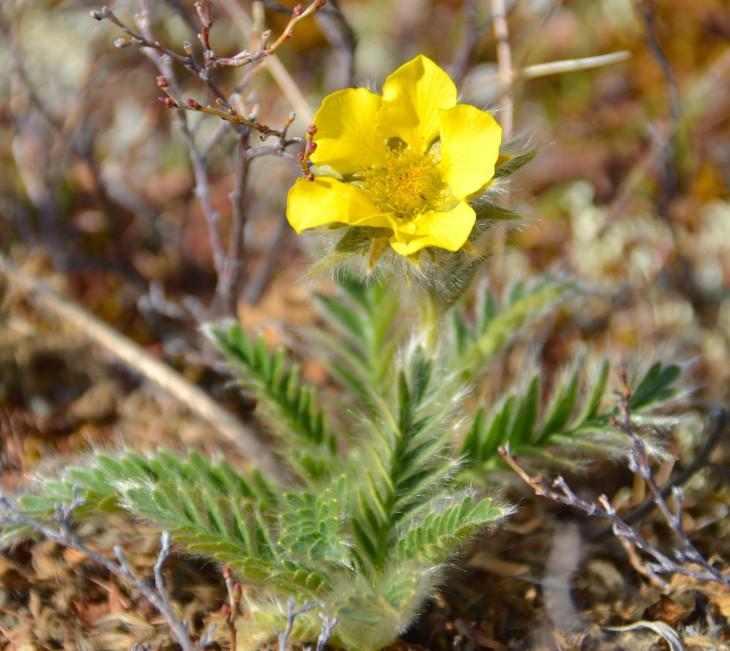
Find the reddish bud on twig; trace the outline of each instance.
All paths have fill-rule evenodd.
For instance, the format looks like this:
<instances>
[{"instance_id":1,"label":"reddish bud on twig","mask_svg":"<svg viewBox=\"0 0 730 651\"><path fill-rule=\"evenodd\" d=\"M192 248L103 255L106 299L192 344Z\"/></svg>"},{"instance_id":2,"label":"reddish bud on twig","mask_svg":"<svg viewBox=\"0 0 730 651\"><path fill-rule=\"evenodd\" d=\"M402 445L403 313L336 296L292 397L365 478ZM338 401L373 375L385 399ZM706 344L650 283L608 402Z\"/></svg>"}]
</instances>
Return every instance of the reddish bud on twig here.
<instances>
[{"instance_id":1,"label":"reddish bud on twig","mask_svg":"<svg viewBox=\"0 0 730 651\"><path fill-rule=\"evenodd\" d=\"M168 97L160 97L157 99L161 102L160 103L169 108L175 108L177 105L175 101L172 98Z\"/></svg>"},{"instance_id":2,"label":"reddish bud on twig","mask_svg":"<svg viewBox=\"0 0 730 651\"><path fill-rule=\"evenodd\" d=\"M304 157L304 154L302 152L298 152L296 156L301 161L303 161Z\"/></svg>"},{"instance_id":3,"label":"reddish bud on twig","mask_svg":"<svg viewBox=\"0 0 730 651\"><path fill-rule=\"evenodd\" d=\"M310 155L314 153L316 151L317 147L317 143L311 142L308 147L308 152Z\"/></svg>"},{"instance_id":4,"label":"reddish bud on twig","mask_svg":"<svg viewBox=\"0 0 730 651\"><path fill-rule=\"evenodd\" d=\"M295 17L299 16L303 13L304 9L303 4L299 3L293 8L292 13L292 15Z\"/></svg>"},{"instance_id":5,"label":"reddish bud on twig","mask_svg":"<svg viewBox=\"0 0 730 651\"><path fill-rule=\"evenodd\" d=\"M326 3L326 0L315 0L314 4L315 6L315 10L317 10L323 8Z\"/></svg>"},{"instance_id":6,"label":"reddish bud on twig","mask_svg":"<svg viewBox=\"0 0 730 651\"><path fill-rule=\"evenodd\" d=\"M317 132L317 127L313 124L312 124L308 127L307 134L312 136L316 134Z\"/></svg>"},{"instance_id":7,"label":"reddish bud on twig","mask_svg":"<svg viewBox=\"0 0 730 651\"><path fill-rule=\"evenodd\" d=\"M191 98L186 100L186 102L189 107L195 110L200 110L201 106L197 101Z\"/></svg>"},{"instance_id":8,"label":"reddish bud on twig","mask_svg":"<svg viewBox=\"0 0 730 651\"><path fill-rule=\"evenodd\" d=\"M165 88L169 86L169 83L165 76L158 76L156 79L157 84L159 88Z\"/></svg>"}]
</instances>

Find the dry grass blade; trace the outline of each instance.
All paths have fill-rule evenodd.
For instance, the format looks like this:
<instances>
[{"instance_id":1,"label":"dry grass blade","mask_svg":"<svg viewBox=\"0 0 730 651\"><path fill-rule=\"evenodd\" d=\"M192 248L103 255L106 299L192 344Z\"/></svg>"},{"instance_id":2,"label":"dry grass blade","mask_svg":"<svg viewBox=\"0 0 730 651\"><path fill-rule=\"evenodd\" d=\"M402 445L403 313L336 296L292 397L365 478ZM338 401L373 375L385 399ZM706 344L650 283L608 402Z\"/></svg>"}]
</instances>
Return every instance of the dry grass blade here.
<instances>
[{"instance_id":1,"label":"dry grass blade","mask_svg":"<svg viewBox=\"0 0 730 651\"><path fill-rule=\"evenodd\" d=\"M278 464L273 455L255 436L253 432L220 406L203 391L189 382L174 370L152 357L136 344L113 329L82 308L57 294L43 283L16 269L6 257L0 254L0 271L10 286L21 293L33 303L51 314L109 351L125 364L187 406L191 411L214 427L222 436L240 449L254 466L274 473L278 473Z\"/></svg>"}]
</instances>

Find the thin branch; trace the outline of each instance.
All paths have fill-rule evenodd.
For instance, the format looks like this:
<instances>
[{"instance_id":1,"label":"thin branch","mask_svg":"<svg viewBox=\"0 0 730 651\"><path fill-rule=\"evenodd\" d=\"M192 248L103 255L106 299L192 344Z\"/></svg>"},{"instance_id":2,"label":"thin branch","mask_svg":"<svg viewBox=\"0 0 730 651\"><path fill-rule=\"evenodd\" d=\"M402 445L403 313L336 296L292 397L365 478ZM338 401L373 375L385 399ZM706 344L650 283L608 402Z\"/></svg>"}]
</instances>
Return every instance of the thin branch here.
<instances>
[{"instance_id":1,"label":"thin branch","mask_svg":"<svg viewBox=\"0 0 730 651\"><path fill-rule=\"evenodd\" d=\"M498 72L502 85L499 106L499 121L502 128L502 142L510 141L513 131L514 108L512 90L512 55L509 40L509 34L506 13L505 0L491 0L491 5L494 34L496 42L496 51ZM492 239L492 251L493 255L490 272L495 287L500 287L504 282L504 265L503 261L506 244L506 231L504 227L497 228Z\"/></svg>"},{"instance_id":2,"label":"thin branch","mask_svg":"<svg viewBox=\"0 0 730 651\"><path fill-rule=\"evenodd\" d=\"M512 93L512 80L513 76L512 55L509 40L509 33L504 0L491 0L494 33L497 46L497 56L498 72L504 84L500 104L500 121L503 131L503 139L508 141L513 132L513 117L514 107Z\"/></svg>"},{"instance_id":3,"label":"thin branch","mask_svg":"<svg viewBox=\"0 0 730 651\"><path fill-rule=\"evenodd\" d=\"M336 87L350 87L354 84L355 70L355 52L357 45L357 39L354 31L341 11L338 0L329 0L329 11L318 13L315 20L330 44L340 53L341 61L341 67L337 79Z\"/></svg>"},{"instance_id":4,"label":"thin branch","mask_svg":"<svg viewBox=\"0 0 730 651\"><path fill-rule=\"evenodd\" d=\"M288 600L287 607L287 622L286 627L283 633L277 635L278 647L278 651L287 651L289 648L289 639L293 630L296 618L303 614L322 607L323 604L308 600L306 600L300 609L295 608L296 600L292 597Z\"/></svg>"},{"instance_id":5,"label":"thin branch","mask_svg":"<svg viewBox=\"0 0 730 651\"><path fill-rule=\"evenodd\" d=\"M134 44L155 50L186 67L195 71L197 70L197 65L192 57L188 55L184 56L179 54L173 50L160 44L160 42L136 32L130 28L117 17L109 7L105 6L99 11L91 11L90 16L97 21L108 20L115 25L125 33L131 37L130 41L123 39L119 39L114 43L119 47L127 47Z\"/></svg>"},{"instance_id":6,"label":"thin branch","mask_svg":"<svg viewBox=\"0 0 730 651\"><path fill-rule=\"evenodd\" d=\"M162 566L169 553L169 533L162 533L161 546L154 568L155 589L137 576L126 557L122 548L118 545L113 548L117 563L91 549L81 540L71 525L71 518L74 510L84 503L75 493L70 504L56 509L52 517L53 525L37 521L22 514L19 510L0 489L0 523L6 525L23 525L64 547L79 551L114 575L127 580L163 615L183 651L194 651L195 647L191 639L186 625L178 619L170 602L162 575Z\"/></svg>"},{"instance_id":7,"label":"thin branch","mask_svg":"<svg viewBox=\"0 0 730 651\"><path fill-rule=\"evenodd\" d=\"M249 149L247 153L247 157L249 161L264 156L276 156L295 163L299 166L300 162L298 157L285 150L284 147L302 142L301 138L296 137L283 140L277 145Z\"/></svg>"},{"instance_id":8,"label":"thin branch","mask_svg":"<svg viewBox=\"0 0 730 651\"><path fill-rule=\"evenodd\" d=\"M256 37L250 21L252 46L255 39L258 50L252 53L245 50L231 57L217 58L210 45L210 31L213 24L211 0L197 0L194 5L200 24L200 31L197 36L203 48L202 64L196 60L190 43L184 43L185 55L178 54L158 42L151 33L149 20L150 0L139 0L139 11L136 17L139 33L124 23L107 6L91 15L98 20L109 20L132 39L128 42L123 40L117 44L123 46L137 44L159 70L158 85L165 95L161 100L165 106L176 109L181 130L189 151L195 182L195 193L201 205L206 221L217 282L214 306L229 315L234 315L240 287L243 252L243 235L245 223L244 197L249 163L256 156L275 155L297 163L297 158L285 151L286 147L299 141L295 138L287 138L287 131L295 116L290 116L282 128L274 129L258 121L254 114L245 115L238 109L239 93L247 82L248 76L240 81L232 95L227 96L215 81L214 74L217 67L239 67L270 57L293 33L294 26L301 20L320 10L325 5L325 0L313 0L306 8L300 4L294 7L287 26L273 43L269 43L270 32L261 32L260 37ZM213 208L207 164L210 152L224 132L220 127L206 148L200 148L196 143L194 130L185 118L187 110L215 116L231 126L238 137L237 158L233 192L229 195L232 203L231 225L226 246L220 224L220 215ZM181 88L174 73L172 62L179 62L196 75L205 86L213 100L213 104L203 105L193 99L183 100ZM274 135L278 141L273 147L252 150L249 142L250 130L259 131L263 139Z\"/></svg>"},{"instance_id":9,"label":"thin branch","mask_svg":"<svg viewBox=\"0 0 730 651\"><path fill-rule=\"evenodd\" d=\"M266 43L266 33L265 31L261 49L253 53L244 50L231 57L213 58L210 62L210 67L240 67L262 59L271 55L286 41L294 35L294 26L301 20L311 15L323 7L326 0L314 0L304 9L301 4L296 6L292 12L289 22L276 40L271 44Z\"/></svg>"},{"instance_id":10,"label":"thin branch","mask_svg":"<svg viewBox=\"0 0 730 651\"><path fill-rule=\"evenodd\" d=\"M558 476L550 485L541 474L531 476L524 470L519 459L511 455L509 443L499 448L501 456L520 478L532 488L536 495L544 497L552 501L581 510L590 516L594 516L610 521L614 535L626 551L630 562L637 571L644 575L657 587L666 588L668 584L659 576L663 574L680 574L704 581L711 581L730 586L730 578L709 564L692 545L694 553L691 557L686 552L678 559L679 563L657 549L640 533L621 518L605 495L598 496L598 504L577 497L562 476ZM672 516L668 522L673 531L680 519ZM654 562L644 562L638 553L639 550L652 558ZM686 560L699 565L699 569L679 564ZM686 533L681 535L686 539Z\"/></svg>"},{"instance_id":11,"label":"thin branch","mask_svg":"<svg viewBox=\"0 0 730 651\"><path fill-rule=\"evenodd\" d=\"M477 25L477 4L476 0L466 0L462 12L464 21L463 32L460 41L459 46L456 50L451 67L451 75L455 82L459 83L463 79L467 72L477 46L480 40L480 26Z\"/></svg>"},{"instance_id":12,"label":"thin branch","mask_svg":"<svg viewBox=\"0 0 730 651\"><path fill-rule=\"evenodd\" d=\"M288 222L285 214L282 214L279 219L274 232L266 247L262 261L249 281L246 288L244 298L245 302L249 304L256 304L261 297L268 283L276 264L283 240L288 230Z\"/></svg>"},{"instance_id":13,"label":"thin branch","mask_svg":"<svg viewBox=\"0 0 730 651\"><path fill-rule=\"evenodd\" d=\"M322 621L322 625L315 648L315 651L324 651L330 638L331 638L333 631L339 620L338 616L328 617L320 613L319 615Z\"/></svg>"},{"instance_id":14,"label":"thin branch","mask_svg":"<svg viewBox=\"0 0 730 651\"><path fill-rule=\"evenodd\" d=\"M726 412L720 409L712 409L708 414L705 421L703 433L704 442L699 452L693 461L665 487L660 491L663 498L669 497L677 487L681 486L685 483L701 469L707 466L710 455L720 442L730 436L730 418ZM643 518L655 505L653 497L624 516L624 521L630 524ZM603 538L610 533L610 528L591 537L591 541Z\"/></svg>"},{"instance_id":15,"label":"thin branch","mask_svg":"<svg viewBox=\"0 0 730 651\"><path fill-rule=\"evenodd\" d=\"M118 562L120 570L116 574L131 581L144 597L163 614L183 651L194 651L195 647L189 635L186 624L177 619L168 598L167 592L161 574L161 568L169 551L169 533L163 532L161 549L154 567L156 589L152 589L148 584L137 577L127 559L121 546L115 544L113 551Z\"/></svg>"},{"instance_id":16,"label":"thin branch","mask_svg":"<svg viewBox=\"0 0 730 651\"><path fill-rule=\"evenodd\" d=\"M219 226L220 217L213 207L205 158L198 148L184 110L178 110L177 114L179 127L187 146L192 166L195 183L195 195L201 206L206 222L216 276L220 277L225 255L224 248ZM154 50L148 48L141 51L153 62L162 76L158 79L158 86L170 89L177 97L181 97L181 90L169 57L156 54ZM144 0L140 0L139 11L137 15L137 22L141 29L143 34L150 37L149 26L149 4Z\"/></svg>"},{"instance_id":17,"label":"thin branch","mask_svg":"<svg viewBox=\"0 0 730 651\"><path fill-rule=\"evenodd\" d=\"M632 472L644 480L650 490L656 505L673 534L680 548L676 552L676 557L680 563L688 561L699 566L702 571L694 571L690 576L716 582L730 587L730 577L711 565L698 551L682 527L682 512L684 497L682 490L676 486L672 487L671 491L676 504L676 514L671 511L654 477L643 440L638 436L632 423L630 406L631 392L625 372L622 378L623 386L620 392L618 405L620 417L613 419L615 425L633 441L633 448L629 467Z\"/></svg>"},{"instance_id":18,"label":"thin branch","mask_svg":"<svg viewBox=\"0 0 730 651\"><path fill-rule=\"evenodd\" d=\"M100 12L91 12L92 17L98 20L108 20L132 37L132 43L116 40L117 46L124 46L134 43L149 50L153 50L183 65L197 75L208 87L216 102L221 105L222 109L211 106L203 106L193 100L182 102L180 92L167 94L173 103L166 103L172 108L209 113L225 120L255 129L266 135L283 135L280 131L270 129L268 126L248 119L236 111L228 101L225 95L212 78L212 69L217 66L228 66L237 67L250 62L232 64L223 59L210 58L210 54L207 50L204 55L206 59L202 66L196 62L189 44L186 44L186 56L181 55L163 46L153 38L149 30L149 22L148 18L149 6L147 0L140 0L141 10L137 16L137 21L142 31L137 33L119 19L109 7L103 7ZM265 48L259 58L268 55ZM292 21L297 22L302 16L298 16ZM166 86L161 86L164 90Z\"/></svg>"},{"instance_id":19,"label":"thin branch","mask_svg":"<svg viewBox=\"0 0 730 651\"><path fill-rule=\"evenodd\" d=\"M272 54L258 64L265 66L296 112L306 124L310 124L313 120L314 113L303 94L276 54ZM234 0L220 0L220 3L241 32L250 39L255 31L251 20L239 3ZM236 89L239 93L242 89L237 85Z\"/></svg>"},{"instance_id":20,"label":"thin branch","mask_svg":"<svg viewBox=\"0 0 730 651\"><path fill-rule=\"evenodd\" d=\"M620 51L602 55L566 60L562 60L549 62L527 66L513 73L513 77L517 79L521 78L532 79L551 75L597 68L627 60L631 57L631 53L627 51Z\"/></svg>"},{"instance_id":21,"label":"thin branch","mask_svg":"<svg viewBox=\"0 0 730 651\"><path fill-rule=\"evenodd\" d=\"M227 617L226 620L229 633L230 649L234 651L237 647L236 643L237 633L235 623L235 619L239 611L242 595L242 589L240 584L234 581L233 574L229 566L224 566L222 572L226 586L229 600Z\"/></svg>"},{"instance_id":22,"label":"thin branch","mask_svg":"<svg viewBox=\"0 0 730 651\"><path fill-rule=\"evenodd\" d=\"M243 248L243 234L246 221L245 202L245 189L249 168L248 152L249 148L249 131L245 130L239 136L237 148L237 161L235 175L234 188L230 195L232 206L232 219L228 250L226 255L216 291L217 296L224 303L227 313L235 313L237 300L241 283L241 260Z\"/></svg>"}]
</instances>

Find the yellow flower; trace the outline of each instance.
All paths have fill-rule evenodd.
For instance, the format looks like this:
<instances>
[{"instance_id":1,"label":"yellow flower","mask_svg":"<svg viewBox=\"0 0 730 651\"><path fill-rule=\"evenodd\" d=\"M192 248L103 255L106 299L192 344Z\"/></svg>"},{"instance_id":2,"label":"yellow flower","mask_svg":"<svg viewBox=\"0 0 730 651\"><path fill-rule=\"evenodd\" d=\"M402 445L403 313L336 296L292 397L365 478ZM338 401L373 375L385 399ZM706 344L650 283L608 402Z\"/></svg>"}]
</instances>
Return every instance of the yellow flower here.
<instances>
[{"instance_id":1,"label":"yellow flower","mask_svg":"<svg viewBox=\"0 0 730 651\"><path fill-rule=\"evenodd\" d=\"M455 252L464 246L474 226L476 216L466 199L484 188L493 176L501 141L501 129L490 114L471 105L457 104L456 85L443 70L425 56L419 56L398 69L385 80L382 96L363 88L340 90L326 97L314 118L316 149L310 159L315 166L315 180L299 178L288 194L287 217L296 232L326 224L382 229L382 245L373 244L373 250L391 248L400 255L412 256L426 247L438 247Z\"/></svg>"}]
</instances>

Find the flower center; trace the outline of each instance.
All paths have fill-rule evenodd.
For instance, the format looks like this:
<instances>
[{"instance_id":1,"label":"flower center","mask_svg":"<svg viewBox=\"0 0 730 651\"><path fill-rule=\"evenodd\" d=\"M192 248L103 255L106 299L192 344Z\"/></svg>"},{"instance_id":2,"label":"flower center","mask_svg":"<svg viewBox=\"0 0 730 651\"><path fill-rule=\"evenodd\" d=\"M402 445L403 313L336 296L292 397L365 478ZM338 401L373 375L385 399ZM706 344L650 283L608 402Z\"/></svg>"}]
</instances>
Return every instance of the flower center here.
<instances>
[{"instance_id":1,"label":"flower center","mask_svg":"<svg viewBox=\"0 0 730 651\"><path fill-rule=\"evenodd\" d=\"M443 202L442 196L446 188L441 178L437 162L431 156L418 154L407 150L389 150L385 166L369 170L363 174L363 188L372 195L377 206L385 212L394 214L398 218L409 221L425 211L438 209Z\"/></svg>"}]
</instances>

